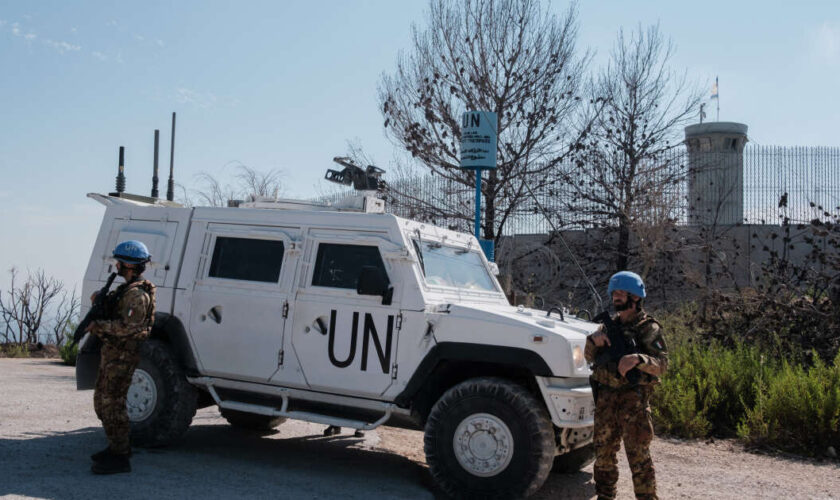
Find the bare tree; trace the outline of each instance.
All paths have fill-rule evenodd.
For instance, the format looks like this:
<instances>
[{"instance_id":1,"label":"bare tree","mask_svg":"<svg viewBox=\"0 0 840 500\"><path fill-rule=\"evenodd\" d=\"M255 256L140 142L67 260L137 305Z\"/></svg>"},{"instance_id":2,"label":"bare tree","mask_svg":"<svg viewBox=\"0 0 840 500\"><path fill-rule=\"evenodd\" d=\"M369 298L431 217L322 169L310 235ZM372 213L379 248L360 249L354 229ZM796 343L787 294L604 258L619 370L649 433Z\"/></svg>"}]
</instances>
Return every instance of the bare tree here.
<instances>
[{"instance_id":1,"label":"bare tree","mask_svg":"<svg viewBox=\"0 0 840 500\"><path fill-rule=\"evenodd\" d=\"M215 207L223 207L227 206L228 200L237 199L237 193L230 185L224 185L214 176L206 172L201 172L195 176L200 187L198 187L192 190L192 194L185 193L185 198L197 205Z\"/></svg>"},{"instance_id":2,"label":"bare tree","mask_svg":"<svg viewBox=\"0 0 840 500\"><path fill-rule=\"evenodd\" d=\"M639 28L628 37L620 30L608 65L600 72L591 85L591 94L605 99L605 106L591 111L592 121L584 124L591 127L585 146L577 155L575 168L566 170L561 176L564 188L570 192L563 210L576 215L576 222L586 225L615 228L618 232L615 251L615 270L626 269L631 252L631 233L637 228L651 236L651 229L673 221L681 201L679 187L685 176L684 156L672 152L679 145L682 127L698 109L702 94L698 86L688 83L686 75L678 75L670 69L669 62L673 52L673 45L661 35L659 25L645 29Z\"/></svg>"},{"instance_id":3,"label":"bare tree","mask_svg":"<svg viewBox=\"0 0 840 500\"><path fill-rule=\"evenodd\" d=\"M52 320L49 326L48 342L57 345L63 345L68 338L71 329L78 321L80 301L79 297L74 290L69 295L64 291L53 315Z\"/></svg>"},{"instance_id":4,"label":"bare tree","mask_svg":"<svg viewBox=\"0 0 840 500\"><path fill-rule=\"evenodd\" d=\"M197 206L193 198L194 194L191 194L190 190L184 185L176 182L175 185L177 192L175 199L177 202L186 207L190 207Z\"/></svg>"},{"instance_id":5,"label":"bare tree","mask_svg":"<svg viewBox=\"0 0 840 500\"><path fill-rule=\"evenodd\" d=\"M183 189L182 199L189 204L200 204L204 206L219 207L227 206L228 200L253 198L257 196L272 197L276 198L283 192L282 171L278 169L273 169L265 171L258 170L243 164L236 164L235 169L234 182L224 182L214 175L206 172L198 173L197 178L198 187L191 190Z\"/></svg>"},{"instance_id":6,"label":"bare tree","mask_svg":"<svg viewBox=\"0 0 840 500\"><path fill-rule=\"evenodd\" d=\"M18 285L18 271L14 267L9 270L11 281L9 291L4 295L0 291L0 311L4 324L4 341L20 344L28 343L33 344L38 342L39 333L44 325L45 317L52 302L63 293L64 287L62 282L46 275L43 270L27 273L27 277L22 285Z\"/></svg>"},{"instance_id":7,"label":"bare tree","mask_svg":"<svg viewBox=\"0 0 840 500\"><path fill-rule=\"evenodd\" d=\"M245 165L238 165L236 177L238 179L240 188L248 195L253 196L264 196L277 198L283 190L282 177L282 171L276 169L272 169L267 171L259 171Z\"/></svg>"},{"instance_id":8,"label":"bare tree","mask_svg":"<svg viewBox=\"0 0 840 500\"><path fill-rule=\"evenodd\" d=\"M588 56L577 57L575 51L577 32L576 10L571 6L561 18L551 14L536 0L468 0L461 2L431 0L426 28L413 27L413 46L411 52L400 56L395 73L382 77L379 92L386 132L397 145L410 153L420 167L451 182L453 187L444 196L450 198L465 195L475 186L475 172L459 169L461 113L468 110L494 111L498 117L498 168L489 172L482 186L484 201L484 238L497 240L503 234L505 223L520 210L527 210L529 195L525 185L538 194L554 181L552 172L578 145L583 132L575 132L569 125L581 102L579 91ZM469 225L471 210L456 206L441 213L441 205L416 197L412 201L422 205L433 214L461 220ZM397 193L410 198L412 193Z\"/></svg>"}]
</instances>

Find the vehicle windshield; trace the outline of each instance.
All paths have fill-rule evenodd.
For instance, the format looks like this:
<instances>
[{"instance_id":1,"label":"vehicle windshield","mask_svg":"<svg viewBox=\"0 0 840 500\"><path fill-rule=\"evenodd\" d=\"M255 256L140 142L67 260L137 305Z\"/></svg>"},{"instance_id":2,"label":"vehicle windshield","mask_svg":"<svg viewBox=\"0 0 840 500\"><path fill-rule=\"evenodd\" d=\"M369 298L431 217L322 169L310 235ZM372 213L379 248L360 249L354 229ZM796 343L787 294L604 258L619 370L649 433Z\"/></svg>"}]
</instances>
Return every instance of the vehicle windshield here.
<instances>
[{"instance_id":1,"label":"vehicle windshield","mask_svg":"<svg viewBox=\"0 0 840 500\"><path fill-rule=\"evenodd\" d=\"M420 258L421 265L426 283L430 285L452 287L478 291L498 292L491 276L486 269L478 252L465 249L445 246L435 242L420 242L413 240L414 245Z\"/></svg>"}]
</instances>

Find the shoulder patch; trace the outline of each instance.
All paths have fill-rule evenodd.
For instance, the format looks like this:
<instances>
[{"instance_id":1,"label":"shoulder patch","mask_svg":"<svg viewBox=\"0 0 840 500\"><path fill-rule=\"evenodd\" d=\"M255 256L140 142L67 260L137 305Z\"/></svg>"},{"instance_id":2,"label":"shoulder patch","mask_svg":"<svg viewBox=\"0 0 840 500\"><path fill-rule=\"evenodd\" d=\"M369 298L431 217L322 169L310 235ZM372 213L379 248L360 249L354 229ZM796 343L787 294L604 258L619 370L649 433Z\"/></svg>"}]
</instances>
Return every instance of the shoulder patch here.
<instances>
[{"instance_id":1,"label":"shoulder patch","mask_svg":"<svg viewBox=\"0 0 840 500\"><path fill-rule=\"evenodd\" d=\"M661 329L661 326L657 320L650 316L647 316L636 324L636 327L643 330L647 330L650 329L655 331Z\"/></svg>"}]
</instances>

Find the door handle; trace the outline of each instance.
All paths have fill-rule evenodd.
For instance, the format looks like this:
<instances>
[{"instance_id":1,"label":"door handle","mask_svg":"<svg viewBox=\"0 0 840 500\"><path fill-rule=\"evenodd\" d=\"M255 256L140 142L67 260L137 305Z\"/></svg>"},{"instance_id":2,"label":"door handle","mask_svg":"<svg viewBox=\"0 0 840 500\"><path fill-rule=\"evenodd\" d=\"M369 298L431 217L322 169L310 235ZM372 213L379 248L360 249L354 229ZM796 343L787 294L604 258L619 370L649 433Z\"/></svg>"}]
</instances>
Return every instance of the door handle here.
<instances>
[{"instance_id":1,"label":"door handle","mask_svg":"<svg viewBox=\"0 0 840 500\"><path fill-rule=\"evenodd\" d=\"M320 334L324 335L328 335L327 327L323 320L319 317L314 320L316 328Z\"/></svg>"},{"instance_id":2,"label":"door handle","mask_svg":"<svg viewBox=\"0 0 840 500\"><path fill-rule=\"evenodd\" d=\"M208 315L218 324L220 324L222 320L222 305L218 305L213 307L208 311Z\"/></svg>"}]
</instances>

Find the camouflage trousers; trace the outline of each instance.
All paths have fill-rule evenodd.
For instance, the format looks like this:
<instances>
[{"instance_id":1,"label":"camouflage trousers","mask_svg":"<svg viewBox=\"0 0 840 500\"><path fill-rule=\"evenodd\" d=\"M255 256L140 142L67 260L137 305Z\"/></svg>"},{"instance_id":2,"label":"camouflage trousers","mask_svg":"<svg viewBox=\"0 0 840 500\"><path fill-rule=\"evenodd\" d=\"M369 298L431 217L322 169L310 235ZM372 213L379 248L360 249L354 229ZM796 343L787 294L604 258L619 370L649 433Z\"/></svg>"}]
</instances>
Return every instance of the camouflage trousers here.
<instances>
[{"instance_id":1,"label":"camouflage trousers","mask_svg":"<svg viewBox=\"0 0 840 500\"><path fill-rule=\"evenodd\" d=\"M614 499L616 495L616 484L619 476L617 464L617 456L622 439L632 475L635 495L637 499L657 499L655 474L649 448L653 435L653 428L648 401L653 388L642 386L637 390L629 389L617 390L606 388L599 390L595 416L594 441L596 456L594 467L594 477L598 499Z\"/></svg>"},{"instance_id":2,"label":"camouflage trousers","mask_svg":"<svg viewBox=\"0 0 840 500\"><path fill-rule=\"evenodd\" d=\"M139 343L135 341L128 341L115 345L103 342L101 353L101 357L94 395L94 408L97 416L101 421L111 450L116 453L125 454L130 452L130 423L127 411L126 401L127 393L131 383L133 373L139 361Z\"/></svg>"}]
</instances>

